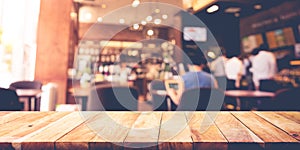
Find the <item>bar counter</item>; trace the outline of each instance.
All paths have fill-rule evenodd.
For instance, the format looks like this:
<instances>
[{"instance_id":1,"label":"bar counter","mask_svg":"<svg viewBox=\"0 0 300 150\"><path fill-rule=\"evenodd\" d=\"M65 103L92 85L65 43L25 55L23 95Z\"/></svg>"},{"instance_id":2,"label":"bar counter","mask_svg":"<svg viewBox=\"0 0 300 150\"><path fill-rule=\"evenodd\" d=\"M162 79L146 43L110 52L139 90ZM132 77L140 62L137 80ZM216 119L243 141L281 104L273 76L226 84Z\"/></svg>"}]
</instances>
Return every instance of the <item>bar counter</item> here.
<instances>
[{"instance_id":1,"label":"bar counter","mask_svg":"<svg viewBox=\"0 0 300 150\"><path fill-rule=\"evenodd\" d=\"M232 112L146 112L87 112L0 112L0 149L104 149L124 149L136 147L141 147L144 149L216 149L220 150L235 149L300 149L300 112L266 112L254 111Z\"/></svg>"}]
</instances>

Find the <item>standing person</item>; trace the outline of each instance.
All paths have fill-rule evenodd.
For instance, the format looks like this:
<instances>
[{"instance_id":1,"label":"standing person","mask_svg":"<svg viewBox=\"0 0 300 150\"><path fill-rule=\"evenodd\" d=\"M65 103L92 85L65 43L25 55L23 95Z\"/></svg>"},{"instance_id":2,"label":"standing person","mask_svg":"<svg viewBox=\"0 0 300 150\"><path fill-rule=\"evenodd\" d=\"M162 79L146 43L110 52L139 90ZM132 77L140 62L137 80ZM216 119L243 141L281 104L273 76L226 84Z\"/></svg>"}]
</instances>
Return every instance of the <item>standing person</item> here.
<instances>
[{"instance_id":1,"label":"standing person","mask_svg":"<svg viewBox=\"0 0 300 150\"><path fill-rule=\"evenodd\" d=\"M175 90L170 88L166 88L167 90L168 95L170 96L173 102L177 105L180 103L180 99L183 92L188 89L197 88L217 88L218 86L214 77L210 74L204 71L203 70L207 63L206 59L202 56L198 56L198 57L191 58L191 64L188 64L189 72L188 72L182 76L181 81L178 82L178 89L176 92Z\"/></svg>"},{"instance_id":2,"label":"standing person","mask_svg":"<svg viewBox=\"0 0 300 150\"><path fill-rule=\"evenodd\" d=\"M210 65L210 69L213 73L216 80L218 84L218 87L224 90L226 89L226 79L225 64L227 60L226 54L226 50L223 48L221 48L221 54L213 61L212 61Z\"/></svg>"},{"instance_id":3,"label":"standing person","mask_svg":"<svg viewBox=\"0 0 300 150\"><path fill-rule=\"evenodd\" d=\"M267 46L263 44L260 47L253 50L252 53L254 56L252 60L252 66L251 71L253 74L253 80L255 87L256 90L260 89L259 88L259 81L263 79L270 79L274 77L277 72L277 66L276 59L275 55L271 52L267 51Z\"/></svg>"},{"instance_id":4,"label":"standing person","mask_svg":"<svg viewBox=\"0 0 300 150\"><path fill-rule=\"evenodd\" d=\"M251 71L250 70L251 66L252 68L252 57L254 57L250 54L242 54L240 57L241 60L243 64L243 74L240 85L241 89L246 90L254 90L255 88L253 82L252 76L253 76Z\"/></svg>"},{"instance_id":5,"label":"standing person","mask_svg":"<svg viewBox=\"0 0 300 150\"><path fill-rule=\"evenodd\" d=\"M243 69L244 69L243 62L240 60L241 59L235 56L231 56L233 57L229 58L225 64L225 71L227 79L227 89L236 89L240 88L240 82L244 72Z\"/></svg>"}]
</instances>

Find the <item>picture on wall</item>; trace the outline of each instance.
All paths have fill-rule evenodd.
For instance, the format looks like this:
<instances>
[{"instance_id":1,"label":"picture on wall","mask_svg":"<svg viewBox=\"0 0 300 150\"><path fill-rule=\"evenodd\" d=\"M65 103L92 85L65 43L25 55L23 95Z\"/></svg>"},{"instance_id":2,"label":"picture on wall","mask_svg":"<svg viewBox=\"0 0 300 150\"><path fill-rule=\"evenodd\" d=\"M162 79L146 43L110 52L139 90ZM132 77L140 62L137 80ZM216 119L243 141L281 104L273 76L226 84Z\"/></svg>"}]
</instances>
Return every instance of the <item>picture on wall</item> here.
<instances>
[{"instance_id":1,"label":"picture on wall","mask_svg":"<svg viewBox=\"0 0 300 150\"><path fill-rule=\"evenodd\" d=\"M273 49L282 47L287 46L291 46L295 44L296 43L295 40L293 31L291 27L286 27L288 28L279 29L267 32L266 35L268 44L270 49Z\"/></svg>"},{"instance_id":2,"label":"picture on wall","mask_svg":"<svg viewBox=\"0 0 300 150\"><path fill-rule=\"evenodd\" d=\"M250 35L242 38L242 44L243 52L246 53L251 53L253 49L258 47L263 43L263 39L261 34L253 34L255 35Z\"/></svg>"}]
</instances>

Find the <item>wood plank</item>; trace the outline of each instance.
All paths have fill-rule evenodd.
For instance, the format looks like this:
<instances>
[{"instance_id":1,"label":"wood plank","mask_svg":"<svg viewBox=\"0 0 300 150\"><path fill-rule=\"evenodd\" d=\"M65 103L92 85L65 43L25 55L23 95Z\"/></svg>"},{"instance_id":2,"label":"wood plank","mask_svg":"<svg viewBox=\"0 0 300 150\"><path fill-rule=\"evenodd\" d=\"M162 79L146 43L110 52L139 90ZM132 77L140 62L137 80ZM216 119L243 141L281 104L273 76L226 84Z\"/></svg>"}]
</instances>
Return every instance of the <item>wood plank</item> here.
<instances>
[{"instance_id":1,"label":"wood plank","mask_svg":"<svg viewBox=\"0 0 300 150\"><path fill-rule=\"evenodd\" d=\"M206 112L189 112L191 113L186 113L187 117L188 124L191 130L192 137L193 141L193 145L194 149L204 149L223 150L227 150L228 146L228 143L226 139L219 130L215 124L210 117L208 117Z\"/></svg>"},{"instance_id":2,"label":"wood plank","mask_svg":"<svg viewBox=\"0 0 300 150\"><path fill-rule=\"evenodd\" d=\"M1 111L0 113L0 117L4 116L12 112L8 111Z\"/></svg>"},{"instance_id":3,"label":"wood plank","mask_svg":"<svg viewBox=\"0 0 300 150\"><path fill-rule=\"evenodd\" d=\"M228 145L228 149L241 149L244 147L246 147L250 149L259 149L263 147L264 147L264 142L238 120L229 112L219 112L214 120L214 121L216 125L229 142Z\"/></svg>"},{"instance_id":4,"label":"wood plank","mask_svg":"<svg viewBox=\"0 0 300 150\"><path fill-rule=\"evenodd\" d=\"M15 139L24 137L25 136L53 122L54 122L62 117L63 117L70 113L68 112L61 112L57 113L53 112L43 112L44 115L39 117L36 117L35 120L26 121L18 122L12 122L11 124L7 124L9 127L9 125L13 125L13 129L12 127L11 130L4 135L1 136L4 137L14 137ZM5 141L8 142L12 142L10 141ZM33 115L31 116L35 116L37 115Z\"/></svg>"},{"instance_id":5,"label":"wood plank","mask_svg":"<svg viewBox=\"0 0 300 150\"><path fill-rule=\"evenodd\" d=\"M33 122L38 120L51 114L51 112L28 112L26 113L16 113L16 115L19 114L21 114L22 117L20 118L19 116L18 118L5 123L0 125L0 135L1 137L5 137L5 136L10 134L11 133L16 131L25 126L27 126L31 124ZM16 116L11 116L14 117ZM17 138L19 137L14 137Z\"/></svg>"},{"instance_id":6,"label":"wood plank","mask_svg":"<svg viewBox=\"0 0 300 150\"><path fill-rule=\"evenodd\" d=\"M0 126L0 145L1 149L13 149L12 141L13 141L20 138L25 135L29 132L33 132L35 130L31 130L32 121L33 122L34 122L42 118L47 116L50 113L46 112L42 113L32 112L17 112L15 113L11 113L3 117L11 117L11 119L7 118L6 119L2 119L3 122L2 123Z\"/></svg>"},{"instance_id":7,"label":"wood plank","mask_svg":"<svg viewBox=\"0 0 300 150\"><path fill-rule=\"evenodd\" d=\"M193 143L189 126L188 125L186 117L184 112L163 112L158 142L159 142L159 149L193 149Z\"/></svg>"},{"instance_id":8,"label":"wood plank","mask_svg":"<svg viewBox=\"0 0 300 150\"><path fill-rule=\"evenodd\" d=\"M275 126L265 120L259 116L253 113L249 112L232 112L232 114L236 117L246 126L261 139L264 141L265 145L265 149L299 149L299 142L295 139Z\"/></svg>"},{"instance_id":9,"label":"wood plank","mask_svg":"<svg viewBox=\"0 0 300 150\"><path fill-rule=\"evenodd\" d=\"M300 141L300 123L298 123L283 116L279 114L277 114L273 112L253 112L255 113L269 122L281 129L287 133L291 136ZM300 113L297 114L300 115Z\"/></svg>"},{"instance_id":10,"label":"wood plank","mask_svg":"<svg viewBox=\"0 0 300 150\"><path fill-rule=\"evenodd\" d=\"M0 116L0 125L11 121L15 120L24 116L28 113L27 112L19 111L15 111L17 112L12 112L2 116L1 118Z\"/></svg>"},{"instance_id":11,"label":"wood plank","mask_svg":"<svg viewBox=\"0 0 300 150\"><path fill-rule=\"evenodd\" d=\"M298 123L299 125L300 123L300 112L294 112L288 111L290 112L286 112L282 111L284 112L276 112L276 113L281 115L285 117Z\"/></svg>"},{"instance_id":12,"label":"wood plank","mask_svg":"<svg viewBox=\"0 0 300 150\"><path fill-rule=\"evenodd\" d=\"M81 124L90 117L92 117L94 113L90 112L73 112L52 123L30 134L20 139L13 141L13 146L17 149L21 148L24 149L54 149L54 142ZM86 115L86 118L81 117L82 113Z\"/></svg>"},{"instance_id":13,"label":"wood plank","mask_svg":"<svg viewBox=\"0 0 300 150\"><path fill-rule=\"evenodd\" d=\"M91 122L87 125L91 128L98 134L94 137L89 144L89 148L92 149L122 149L123 143L129 131L136 120L139 116L141 112L110 112L112 111L103 113L105 115L98 115L97 118L93 118Z\"/></svg>"},{"instance_id":14,"label":"wood plank","mask_svg":"<svg viewBox=\"0 0 300 150\"><path fill-rule=\"evenodd\" d=\"M138 148L149 149L157 149L158 140L160 124L162 115L162 112L142 112L133 125L124 141L124 149Z\"/></svg>"},{"instance_id":15,"label":"wood plank","mask_svg":"<svg viewBox=\"0 0 300 150\"><path fill-rule=\"evenodd\" d=\"M90 119L86 121L82 124L75 128L55 142L55 147L57 150L72 149L76 150L76 149L80 150L89 149L89 143L97 134L93 129L89 127L89 124L91 124L95 122L95 118L101 118L106 114L102 113L99 113L95 112L95 116Z\"/></svg>"}]
</instances>

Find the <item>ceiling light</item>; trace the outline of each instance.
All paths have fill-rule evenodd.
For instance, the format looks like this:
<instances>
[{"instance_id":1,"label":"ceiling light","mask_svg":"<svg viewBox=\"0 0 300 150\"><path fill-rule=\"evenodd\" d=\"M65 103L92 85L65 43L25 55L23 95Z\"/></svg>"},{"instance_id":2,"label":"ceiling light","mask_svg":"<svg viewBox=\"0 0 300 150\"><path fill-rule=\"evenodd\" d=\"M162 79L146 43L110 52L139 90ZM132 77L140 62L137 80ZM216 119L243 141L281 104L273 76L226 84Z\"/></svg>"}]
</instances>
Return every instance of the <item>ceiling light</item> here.
<instances>
[{"instance_id":1,"label":"ceiling light","mask_svg":"<svg viewBox=\"0 0 300 150\"><path fill-rule=\"evenodd\" d=\"M257 11L258 10L262 9L262 5L258 4L254 5L254 7Z\"/></svg>"},{"instance_id":2,"label":"ceiling light","mask_svg":"<svg viewBox=\"0 0 300 150\"><path fill-rule=\"evenodd\" d=\"M147 23L147 22L143 20L142 22L141 20L141 23L142 25L146 25Z\"/></svg>"},{"instance_id":3,"label":"ceiling light","mask_svg":"<svg viewBox=\"0 0 300 150\"><path fill-rule=\"evenodd\" d=\"M228 8L223 12L230 13L235 13L240 11L242 9L238 7L230 7Z\"/></svg>"},{"instance_id":4,"label":"ceiling light","mask_svg":"<svg viewBox=\"0 0 300 150\"><path fill-rule=\"evenodd\" d=\"M163 15L162 16L163 19L167 19L168 17L169 16L165 14Z\"/></svg>"},{"instance_id":5,"label":"ceiling light","mask_svg":"<svg viewBox=\"0 0 300 150\"><path fill-rule=\"evenodd\" d=\"M234 17L239 17L241 15L238 13L233 14L236 16Z\"/></svg>"},{"instance_id":6,"label":"ceiling light","mask_svg":"<svg viewBox=\"0 0 300 150\"><path fill-rule=\"evenodd\" d=\"M124 20L123 18L119 20L120 25L121 24L124 24L125 22L125 18Z\"/></svg>"},{"instance_id":7,"label":"ceiling light","mask_svg":"<svg viewBox=\"0 0 300 150\"><path fill-rule=\"evenodd\" d=\"M133 24L133 29L137 30L138 28L139 30L139 24Z\"/></svg>"},{"instance_id":8,"label":"ceiling light","mask_svg":"<svg viewBox=\"0 0 300 150\"><path fill-rule=\"evenodd\" d=\"M160 13L160 9L157 8L157 10L156 8L154 12L156 13Z\"/></svg>"},{"instance_id":9,"label":"ceiling light","mask_svg":"<svg viewBox=\"0 0 300 150\"><path fill-rule=\"evenodd\" d=\"M210 51L207 53L207 57L208 56L213 59L217 58L216 57L216 54L214 52Z\"/></svg>"},{"instance_id":10,"label":"ceiling light","mask_svg":"<svg viewBox=\"0 0 300 150\"><path fill-rule=\"evenodd\" d=\"M150 28L147 32L148 37L149 36L153 36L154 35L154 31L151 29Z\"/></svg>"},{"instance_id":11,"label":"ceiling light","mask_svg":"<svg viewBox=\"0 0 300 150\"><path fill-rule=\"evenodd\" d=\"M212 13L218 10L219 10L219 6L217 5L213 5L207 9L208 14L209 13Z\"/></svg>"},{"instance_id":12,"label":"ceiling light","mask_svg":"<svg viewBox=\"0 0 300 150\"><path fill-rule=\"evenodd\" d=\"M146 19L146 21L150 22L151 20L152 22L152 16L147 16Z\"/></svg>"},{"instance_id":13,"label":"ceiling light","mask_svg":"<svg viewBox=\"0 0 300 150\"><path fill-rule=\"evenodd\" d=\"M140 1L138 0L134 0L132 3L132 7L137 7L140 3Z\"/></svg>"},{"instance_id":14,"label":"ceiling light","mask_svg":"<svg viewBox=\"0 0 300 150\"><path fill-rule=\"evenodd\" d=\"M154 22L154 24L160 24L162 22L161 19L155 19Z\"/></svg>"}]
</instances>

